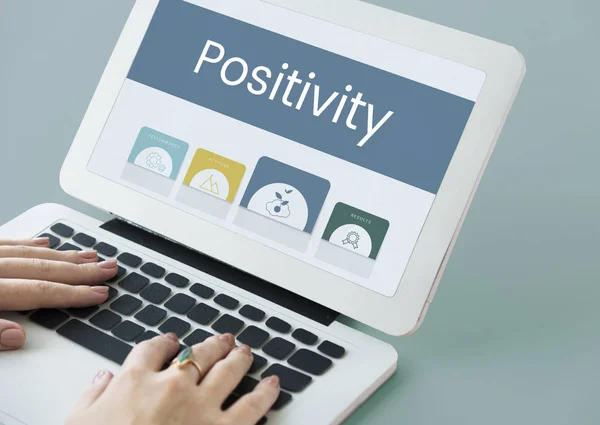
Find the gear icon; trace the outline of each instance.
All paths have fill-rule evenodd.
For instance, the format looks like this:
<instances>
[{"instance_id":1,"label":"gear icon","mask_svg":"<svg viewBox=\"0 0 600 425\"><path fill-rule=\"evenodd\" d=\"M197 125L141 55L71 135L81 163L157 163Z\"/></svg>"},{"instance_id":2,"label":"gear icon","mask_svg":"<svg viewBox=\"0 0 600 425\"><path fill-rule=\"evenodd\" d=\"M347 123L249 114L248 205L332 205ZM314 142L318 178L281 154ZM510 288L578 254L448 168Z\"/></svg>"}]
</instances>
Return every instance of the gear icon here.
<instances>
[{"instance_id":1,"label":"gear icon","mask_svg":"<svg viewBox=\"0 0 600 425\"><path fill-rule=\"evenodd\" d=\"M354 231L350 231L342 242L344 245L348 244L352 245L354 249L358 249L358 243L360 239L360 237L358 233Z\"/></svg>"},{"instance_id":2,"label":"gear icon","mask_svg":"<svg viewBox=\"0 0 600 425\"><path fill-rule=\"evenodd\" d=\"M164 166L161 162L161 156L156 152L152 152L147 156L146 161L146 163L149 167L153 169L161 167L165 167Z\"/></svg>"},{"instance_id":3,"label":"gear icon","mask_svg":"<svg viewBox=\"0 0 600 425\"><path fill-rule=\"evenodd\" d=\"M165 165L161 163L158 167L158 171L162 173L166 170L166 166Z\"/></svg>"}]
</instances>

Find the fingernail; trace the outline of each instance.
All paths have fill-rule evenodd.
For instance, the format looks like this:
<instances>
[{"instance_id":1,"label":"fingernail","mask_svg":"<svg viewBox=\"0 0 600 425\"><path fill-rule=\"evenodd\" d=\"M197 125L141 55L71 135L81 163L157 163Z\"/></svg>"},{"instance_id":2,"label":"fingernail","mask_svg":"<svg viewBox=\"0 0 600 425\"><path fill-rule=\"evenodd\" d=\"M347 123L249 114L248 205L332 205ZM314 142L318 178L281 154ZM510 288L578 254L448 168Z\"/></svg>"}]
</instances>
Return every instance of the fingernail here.
<instances>
[{"instance_id":1,"label":"fingernail","mask_svg":"<svg viewBox=\"0 0 600 425\"><path fill-rule=\"evenodd\" d=\"M171 340L175 342L177 342L179 341L177 335L174 333L170 332L163 335L163 337L164 337Z\"/></svg>"},{"instance_id":2,"label":"fingernail","mask_svg":"<svg viewBox=\"0 0 600 425\"><path fill-rule=\"evenodd\" d=\"M78 251L77 253L81 258L86 259L95 259L97 256L97 252L93 250L89 250L91 251Z\"/></svg>"},{"instance_id":3,"label":"fingernail","mask_svg":"<svg viewBox=\"0 0 600 425\"><path fill-rule=\"evenodd\" d=\"M109 290L110 289L106 286L94 286L90 287L91 290L100 294L107 294Z\"/></svg>"},{"instance_id":4,"label":"fingernail","mask_svg":"<svg viewBox=\"0 0 600 425\"><path fill-rule=\"evenodd\" d=\"M20 348L24 344L25 340L25 335L21 330L17 329L8 329L0 333L0 346L13 349L16 348Z\"/></svg>"},{"instance_id":5,"label":"fingernail","mask_svg":"<svg viewBox=\"0 0 600 425\"><path fill-rule=\"evenodd\" d=\"M221 340L226 342L230 345L233 345L234 343L234 338L232 334L226 333L228 334L224 334L219 337Z\"/></svg>"},{"instance_id":6,"label":"fingernail","mask_svg":"<svg viewBox=\"0 0 600 425\"><path fill-rule=\"evenodd\" d=\"M280 385L280 381L278 376L274 375L270 377L264 379L264 382L274 387L279 387Z\"/></svg>"},{"instance_id":7,"label":"fingernail","mask_svg":"<svg viewBox=\"0 0 600 425\"><path fill-rule=\"evenodd\" d=\"M49 246L50 242L48 237L44 237L40 238L37 238L33 241L35 245L42 246Z\"/></svg>"},{"instance_id":8,"label":"fingernail","mask_svg":"<svg viewBox=\"0 0 600 425\"><path fill-rule=\"evenodd\" d=\"M98 263L98 266L103 269L111 269L116 267L117 265L117 260L113 259L109 260Z\"/></svg>"},{"instance_id":9,"label":"fingernail","mask_svg":"<svg viewBox=\"0 0 600 425\"><path fill-rule=\"evenodd\" d=\"M235 349L247 355L251 356L252 354L251 350L249 346L244 344Z\"/></svg>"},{"instance_id":10,"label":"fingernail","mask_svg":"<svg viewBox=\"0 0 600 425\"><path fill-rule=\"evenodd\" d=\"M99 370L101 371L98 371L93 380L93 383L95 383L99 381L106 375L107 371L103 370Z\"/></svg>"}]
</instances>

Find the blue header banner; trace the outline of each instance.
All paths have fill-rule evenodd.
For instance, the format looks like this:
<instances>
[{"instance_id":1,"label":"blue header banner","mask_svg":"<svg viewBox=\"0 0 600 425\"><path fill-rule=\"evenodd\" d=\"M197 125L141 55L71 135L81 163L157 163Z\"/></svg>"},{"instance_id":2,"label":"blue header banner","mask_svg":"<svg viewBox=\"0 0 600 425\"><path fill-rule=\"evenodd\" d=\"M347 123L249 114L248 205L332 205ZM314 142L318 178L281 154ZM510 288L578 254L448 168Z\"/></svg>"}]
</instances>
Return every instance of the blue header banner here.
<instances>
[{"instance_id":1,"label":"blue header banner","mask_svg":"<svg viewBox=\"0 0 600 425\"><path fill-rule=\"evenodd\" d=\"M474 105L472 101L439 90L287 37L180 0L161 0L128 76L132 80L265 130L346 161L435 194L438 190Z\"/></svg>"}]
</instances>

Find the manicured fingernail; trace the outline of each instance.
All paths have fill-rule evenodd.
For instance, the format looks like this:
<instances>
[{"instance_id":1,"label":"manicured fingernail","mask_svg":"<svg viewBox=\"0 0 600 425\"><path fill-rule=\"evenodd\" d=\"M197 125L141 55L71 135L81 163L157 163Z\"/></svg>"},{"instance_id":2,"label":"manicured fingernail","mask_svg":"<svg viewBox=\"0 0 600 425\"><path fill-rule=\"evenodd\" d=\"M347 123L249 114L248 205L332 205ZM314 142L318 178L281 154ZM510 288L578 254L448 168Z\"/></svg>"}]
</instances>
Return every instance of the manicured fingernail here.
<instances>
[{"instance_id":1,"label":"manicured fingernail","mask_svg":"<svg viewBox=\"0 0 600 425\"><path fill-rule=\"evenodd\" d=\"M97 256L97 252L93 250L89 250L91 251L79 251L77 252L80 257L84 259L95 259Z\"/></svg>"},{"instance_id":2,"label":"manicured fingernail","mask_svg":"<svg viewBox=\"0 0 600 425\"><path fill-rule=\"evenodd\" d=\"M280 381L278 376L274 375L264 379L264 383L265 382L274 387L279 387L280 385Z\"/></svg>"},{"instance_id":3,"label":"manicured fingernail","mask_svg":"<svg viewBox=\"0 0 600 425\"><path fill-rule=\"evenodd\" d=\"M37 238L33 241L35 245L42 246L49 246L50 242L48 237L44 237L40 238Z\"/></svg>"},{"instance_id":4,"label":"manicured fingernail","mask_svg":"<svg viewBox=\"0 0 600 425\"><path fill-rule=\"evenodd\" d=\"M107 294L109 290L110 289L106 286L94 286L90 287L91 290L100 294Z\"/></svg>"},{"instance_id":5,"label":"manicured fingernail","mask_svg":"<svg viewBox=\"0 0 600 425\"><path fill-rule=\"evenodd\" d=\"M234 338L232 334L226 333L228 334L224 334L219 337L221 340L226 342L230 345L233 345L234 343Z\"/></svg>"},{"instance_id":6,"label":"manicured fingernail","mask_svg":"<svg viewBox=\"0 0 600 425\"><path fill-rule=\"evenodd\" d=\"M93 380L93 383L95 383L99 381L106 375L107 371L103 370L99 370L101 371L98 371Z\"/></svg>"},{"instance_id":7,"label":"manicured fingernail","mask_svg":"<svg viewBox=\"0 0 600 425\"><path fill-rule=\"evenodd\" d=\"M0 333L0 346L11 349L20 348L24 344L25 340L25 336L23 332L19 329L8 329Z\"/></svg>"},{"instance_id":8,"label":"manicured fingernail","mask_svg":"<svg viewBox=\"0 0 600 425\"><path fill-rule=\"evenodd\" d=\"M163 337L164 337L171 340L175 342L178 342L178 338L176 334L171 332L163 335Z\"/></svg>"},{"instance_id":9,"label":"manicured fingernail","mask_svg":"<svg viewBox=\"0 0 600 425\"><path fill-rule=\"evenodd\" d=\"M253 355L252 354L251 350L249 346L244 344L235 349L245 354L251 356L249 355Z\"/></svg>"},{"instance_id":10,"label":"manicured fingernail","mask_svg":"<svg viewBox=\"0 0 600 425\"><path fill-rule=\"evenodd\" d=\"M103 269L112 269L116 267L117 265L117 260L113 259L109 260L108 260L98 263L98 266Z\"/></svg>"}]
</instances>

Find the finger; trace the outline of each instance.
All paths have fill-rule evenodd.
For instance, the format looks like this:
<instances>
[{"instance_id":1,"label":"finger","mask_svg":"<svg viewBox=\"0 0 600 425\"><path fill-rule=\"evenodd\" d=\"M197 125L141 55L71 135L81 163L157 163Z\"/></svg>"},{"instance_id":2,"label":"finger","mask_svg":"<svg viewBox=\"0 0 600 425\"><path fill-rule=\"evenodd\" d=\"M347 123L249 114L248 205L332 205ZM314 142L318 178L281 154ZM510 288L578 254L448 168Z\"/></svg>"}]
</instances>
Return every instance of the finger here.
<instances>
[{"instance_id":1,"label":"finger","mask_svg":"<svg viewBox=\"0 0 600 425\"><path fill-rule=\"evenodd\" d=\"M137 345L127 358L123 366L125 368L135 365L143 367L149 370L159 371L165 363L176 355L180 347L177 336L171 332L145 341Z\"/></svg>"},{"instance_id":2,"label":"finger","mask_svg":"<svg viewBox=\"0 0 600 425\"><path fill-rule=\"evenodd\" d=\"M243 345L234 349L228 354L226 358L216 363L200 383L199 390L206 395L220 407L226 399L240 383L240 382L249 369L253 361L253 357L250 349L247 345Z\"/></svg>"},{"instance_id":3,"label":"finger","mask_svg":"<svg viewBox=\"0 0 600 425\"><path fill-rule=\"evenodd\" d=\"M186 374L192 382L197 383L208 373L215 363L222 359L235 347L234 335L228 334L210 337L203 342L192 347L192 358L201 370L200 371L192 365L187 365L182 368L176 367L169 367L164 373L171 376L175 374L179 375Z\"/></svg>"},{"instance_id":4,"label":"finger","mask_svg":"<svg viewBox=\"0 0 600 425\"><path fill-rule=\"evenodd\" d=\"M82 396L74 409L73 413L78 413L84 411L93 405L93 404L104 392L113 378L113 374L110 371L100 370L96 375L93 380L92 384L88 390Z\"/></svg>"},{"instance_id":5,"label":"finger","mask_svg":"<svg viewBox=\"0 0 600 425\"><path fill-rule=\"evenodd\" d=\"M0 239L0 246L30 246L45 247L49 247L50 243L49 238L45 237L40 238L30 239Z\"/></svg>"},{"instance_id":6,"label":"finger","mask_svg":"<svg viewBox=\"0 0 600 425\"><path fill-rule=\"evenodd\" d=\"M117 272L117 261L113 259L99 263L75 264L59 261L45 260L33 258L0 258L0 278L25 279L43 280L73 285L91 285L106 281L114 276Z\"/></svg>"},{"instance_id":7,"label":"finger","mask_svg":"<svg viewBox=\"0 0 600 425\"><path fill-rule=\"evenodd\" d=\"M0 351L16 350L22 347L24 343L26 338L25 333L23 329L19 324L6 320L0 319Z\"/></svg>"},{"instance_id":8,"label":"finger","mask_svg":"<svg viewBox=\"0 0 600 425\"><path fill-rule=\"evenodd\" d=\"M251 425L255 424L268 412L279 396L280 391L279 380L277 376L272 376L261 381L252 392L244 396L230 407L224 414L223 423L227 424L244 425Z\"/></svg>"},{"instance_id":9,"label":"finger","mask_svg":"<svg viewBox=\"0 0 600 425\"><path fill-rule=\"evenodd\" d=\"M72 286L54 282L44 281L12 279L0 279L0 311L4 310L9 311L21 311L42 308L55 308L86 307L101 304L107 300L109 287L105 286Z\"/></svg>"},{"instance_id":10,"label":"finger","mask_svg":"<svg viewBox=\"0 0 600 425\"><path fill-rule=\"evenodd\" d=\"M0 258L34 258L47 260L68 262L76 264L80 264L93 262L97 262L98 258L96 251L58 251L45 248L24 246L0 246Z\"/></svg>"}]
</instances>

